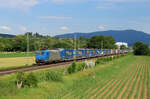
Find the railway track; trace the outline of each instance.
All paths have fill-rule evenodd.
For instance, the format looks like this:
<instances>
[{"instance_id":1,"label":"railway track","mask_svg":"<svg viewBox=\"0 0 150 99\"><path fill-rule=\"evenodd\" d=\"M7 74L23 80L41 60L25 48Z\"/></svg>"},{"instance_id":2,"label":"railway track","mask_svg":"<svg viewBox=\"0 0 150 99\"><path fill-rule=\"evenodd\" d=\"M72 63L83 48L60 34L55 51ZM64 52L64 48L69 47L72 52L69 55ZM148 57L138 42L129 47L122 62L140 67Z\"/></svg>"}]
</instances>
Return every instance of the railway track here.
<instances>
[{"instance_id":1,"label":"railway track","mask_svg":"<svg viewBox=\"0 0 150 99\"><path fill-rule=\"evenodd\" d=\"M75 60L73 60L69 61L63 62L48 64L49 65L35 65L24 67L15 68L4 70L0 70L0 76L2 76L10 74L15 73L19 71L20 71L20 70L25 72L38 70L43 69L54 68L58 68L67 66L73 62ZM108 56L103 56L93 57L89 58L81 59L76 60L78 62L87 60L91 60L101 57L116 56L114 55L106 55Z\"/></svg>"},{"instance_id":2,"label":"railway track","mask_svg":"<svg viewBox=\"0 0 150 99\"><path fill-rule=\"evenodd\" d=\"M4 70L0 70L0 76L2 76L10 74L15 73L21 70L22 71L26 72L31 71L39 70L42 69L53 68L57 68L64 67L72 63L74 61L72 60L70 61L62 62L49 64L47 65L35 65L24 67L15 68ZM78 62L88 60L92 60L97 58L99 57L95 57L86 59L75 60Z\"/></svg>"},{"instance_id":3,"label":"railway track","mask_svg":"<svg viewBox=\"0 0 150 99\"><path fill-rule=\"evenodd\" d=\"M56 67L54 68L59 67L63 67L64 65L68 65L72 62L66 62L62 63L53 64L45 65L39 65L41 66L36 65L25 67L16 68L5 70L0 70L0 76L2 76L10 74L15 73L20 70L27 72L28 71L33 71L43 69L49 68L53 68Z\"/></svg>"}]
</instances>

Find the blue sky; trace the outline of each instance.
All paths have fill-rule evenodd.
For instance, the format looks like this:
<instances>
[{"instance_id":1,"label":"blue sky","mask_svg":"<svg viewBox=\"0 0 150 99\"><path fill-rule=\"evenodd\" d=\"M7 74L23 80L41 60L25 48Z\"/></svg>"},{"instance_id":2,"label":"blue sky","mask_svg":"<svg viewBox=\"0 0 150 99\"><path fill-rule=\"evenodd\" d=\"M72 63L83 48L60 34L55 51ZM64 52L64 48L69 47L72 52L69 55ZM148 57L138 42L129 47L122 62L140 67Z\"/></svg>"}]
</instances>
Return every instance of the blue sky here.
<instances>
[{"instance_id":1,"label":"blue sky","mask_svg":"<svg viewBox=\"0 0 150 99\"><path fill-rule=\"evenodd\" d=\"M55 35L74 32L86 32L84 33L96 31L112 30L116 30L133 29L143 31L147 33L150 33L150 0L0 0L0 33L17 34L22 34L29 31L32 32L38 32L44 35L49 35L53 36Z\"/></svg>"}]
</instances>

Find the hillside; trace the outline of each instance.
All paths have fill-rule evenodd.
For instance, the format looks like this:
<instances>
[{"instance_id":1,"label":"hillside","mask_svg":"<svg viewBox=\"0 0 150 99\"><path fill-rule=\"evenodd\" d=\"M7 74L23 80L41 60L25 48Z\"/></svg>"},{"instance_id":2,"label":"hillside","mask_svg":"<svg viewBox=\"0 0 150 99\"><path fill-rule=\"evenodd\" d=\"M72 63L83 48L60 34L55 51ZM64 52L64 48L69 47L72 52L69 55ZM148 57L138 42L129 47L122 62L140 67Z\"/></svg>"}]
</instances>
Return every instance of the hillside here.
<instances>
[{"instance_id":1,"label":"hillside","mask_svg":"<svg viewBox=\"0 0 150 99\"><path fill-rule=\"evenodd\" d=\"M109 36L113 36L117 42L126 42L130 45L128 46L131 46L135 43L133 42L140 41L141 41L147 44L150 44L150 34L142 32L143 31L129 30L111 30L107 31L100 31L88 33L76 33L77 38L81 37L82 35L82 37L91 38L92 36L99 35ZM74 33L67 33L69 34L58 35L54 37L67 38L72 38L74 37Z\"/></svg>"},{"instance_id":2,"label":"hillside","mask_svg":"<svg viewBox=\"0 0 150 99\"><path fill-rule=\"evenodd\" d=\"M4 34L0 33L0 37L11 37L9 38L14 37L16 36L14 35L8 34Z\"/></svg>"}]
</instances>

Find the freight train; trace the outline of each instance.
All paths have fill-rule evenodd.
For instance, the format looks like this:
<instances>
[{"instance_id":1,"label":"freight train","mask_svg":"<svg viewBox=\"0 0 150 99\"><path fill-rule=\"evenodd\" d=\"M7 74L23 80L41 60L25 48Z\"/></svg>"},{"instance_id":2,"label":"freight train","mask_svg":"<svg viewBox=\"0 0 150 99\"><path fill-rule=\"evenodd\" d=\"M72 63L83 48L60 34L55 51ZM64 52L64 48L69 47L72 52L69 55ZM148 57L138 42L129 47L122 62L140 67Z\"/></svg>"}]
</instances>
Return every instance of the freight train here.
<instances>
[{"instance_id":1,"label":"freight train","mask_svg":"<svg viewBox=\"0 0 150 99\"><path fill-rule=\"evenodd\" d=\"M127 53L129 51L127 50L111 49L59 49L55 50L37 50L36 53L36 63L39 64L45 64L57 62L66 61L77 59L83 59L95 57L106 56L114 55L119 54Z\"/></svg>"}]
</instances>

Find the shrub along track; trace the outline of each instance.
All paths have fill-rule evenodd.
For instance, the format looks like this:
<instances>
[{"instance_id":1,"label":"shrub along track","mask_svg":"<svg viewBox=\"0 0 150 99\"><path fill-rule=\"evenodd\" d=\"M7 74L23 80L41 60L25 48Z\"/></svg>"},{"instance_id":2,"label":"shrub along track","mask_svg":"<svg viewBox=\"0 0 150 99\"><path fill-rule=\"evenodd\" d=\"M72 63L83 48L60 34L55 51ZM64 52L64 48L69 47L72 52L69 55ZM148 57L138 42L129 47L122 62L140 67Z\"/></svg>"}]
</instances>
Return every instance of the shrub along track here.
<instances>
[{"instance_id":1,"label":"shrub along track","mask_svg":"<svg viewBox=\"0 0 150 99\"><path fill-rule=\"evenodd\" d=\"M74 93L75 95L77 91L72 92L67 98L63 98L66 99L148 99L150 98L149 95L150 85L149 86L150 76L150 62L143 63L142 60L141 61L139 60L143 57L138 57L138 61L137 59L134 63L127 67L124 72L122 72L118 75L116 75L116 77L112 79L107 80L103 85L101 84L98 86L90 86L87 91L81 93L83 93L82 96L75 96Z\"/></svg>"}]
</instances>

